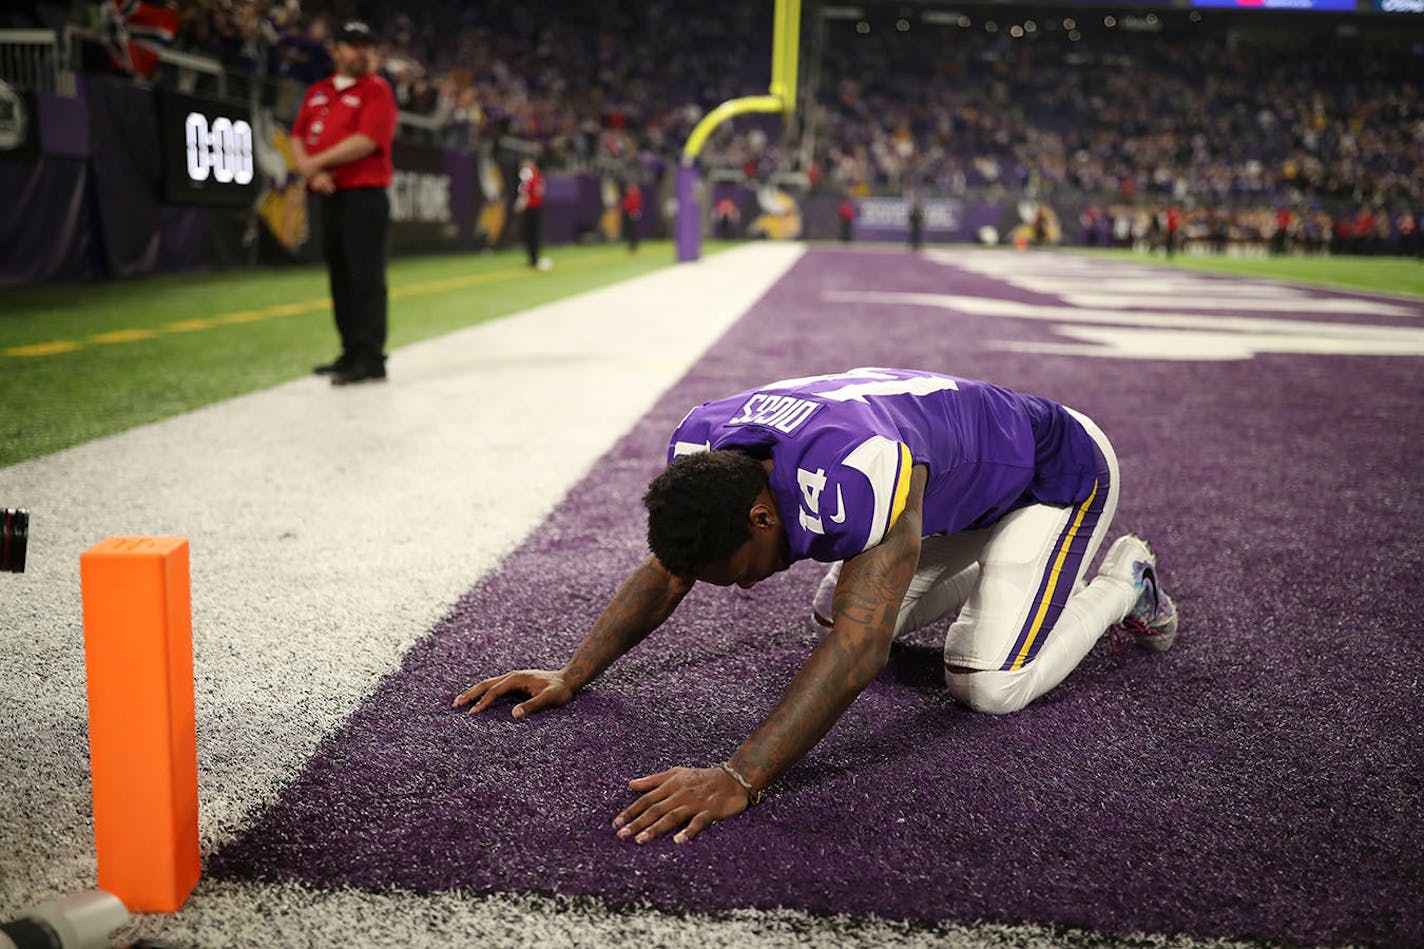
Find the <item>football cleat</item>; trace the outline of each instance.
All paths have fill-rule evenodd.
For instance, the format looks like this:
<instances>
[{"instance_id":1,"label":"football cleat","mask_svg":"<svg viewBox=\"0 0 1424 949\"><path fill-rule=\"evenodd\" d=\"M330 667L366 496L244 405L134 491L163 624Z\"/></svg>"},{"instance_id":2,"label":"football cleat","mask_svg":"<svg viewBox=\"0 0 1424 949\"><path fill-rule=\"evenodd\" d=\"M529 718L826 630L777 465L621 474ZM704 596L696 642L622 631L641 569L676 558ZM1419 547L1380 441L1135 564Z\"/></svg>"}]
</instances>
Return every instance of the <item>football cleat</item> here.
<instances>
[{"instance_id":1,"label":"football cleat","mask_svg":"<svg viewBox=\"0 0 1424 949\"><path fill-rule=\"evenodd\" d=\"M1131 584L1137 593L1137 599L1131 610L1114 629L1118 633L1126 633L1139 647L1164 652L1172 646L1178 630L1178 613L1172 599L1160 588L1156 558L1146 541L1134 534L1130 533L1119 538L1109 549L1099 570L1100 575L1117 578Z\"/></svg>"},{"instance_id":2,"label":"football cleat","mask_svg":"<svg viewBox=\"0 0 1424 949\"><path fill-rule=\"evenodd\" d=\"M821 580L812 601L812 617L816 624L822 627L829 628L833 626L833 602L835 589L837 585L843 562L835 562L827 571Z\"/></svg>"}]
</instances>

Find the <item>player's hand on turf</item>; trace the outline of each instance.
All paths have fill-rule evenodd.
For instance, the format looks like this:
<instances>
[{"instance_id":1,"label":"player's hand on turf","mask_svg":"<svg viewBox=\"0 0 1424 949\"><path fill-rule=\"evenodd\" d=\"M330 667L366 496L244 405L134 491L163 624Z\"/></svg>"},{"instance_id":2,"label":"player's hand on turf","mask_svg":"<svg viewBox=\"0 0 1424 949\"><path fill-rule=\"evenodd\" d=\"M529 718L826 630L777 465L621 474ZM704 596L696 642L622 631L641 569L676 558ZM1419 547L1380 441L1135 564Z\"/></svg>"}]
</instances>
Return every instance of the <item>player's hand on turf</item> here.
<instances>
[{"instance_id":1,"label":"player's hand on turf","mask_svg":"<svg viewBox=\"0 0 1424 949\"><path fill-rule=\"evenodd\" d=\"M747 809L749 803L747 793L730 775L719 767L697 769L676 767L665 771L629 781L629 788L642 794L637 801L617 816L613 823L620 838L633 839L640 845L676 829L675 842L684 844L713 823L736 815Z\"/></svg>"},{"instance_id":2,"label":"player's hand on turf","mask_svg":"<svg viewBox=\"0 0 1424 949\"><path fill-rule=\"evenodd\" d=\"M527 694L529 699L515 706L512 712L513 717L521 718L540 710L564 705L572 699L574 690L568 686L559 672L543 670L520 670L484 680L461 693L454 700L451 706L457 708L472 703L471 713L480 712L502 696L512 693Z\"/></svg>"}]
</instances>

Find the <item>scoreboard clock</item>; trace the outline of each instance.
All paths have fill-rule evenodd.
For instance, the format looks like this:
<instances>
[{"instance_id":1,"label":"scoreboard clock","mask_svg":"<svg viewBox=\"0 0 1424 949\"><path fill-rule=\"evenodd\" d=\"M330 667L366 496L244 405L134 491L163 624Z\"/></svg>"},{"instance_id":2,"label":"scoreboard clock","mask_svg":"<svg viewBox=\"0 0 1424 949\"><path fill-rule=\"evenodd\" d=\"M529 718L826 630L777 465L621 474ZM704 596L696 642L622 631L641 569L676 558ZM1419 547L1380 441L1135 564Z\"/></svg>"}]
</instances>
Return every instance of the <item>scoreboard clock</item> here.
<instances>
[{"instance_id":1,"label":"scoreboard clock","mask_svg":"<svg viewBox=\"0 0 1424 949\"><path fill-rule=\"evenodd\" d=\"M256 196L255 150L254 133L248 109L236 104L165 91L159 93L159 116L163 158L165 199L171 203L219 206L241 206L253 204Z\"/></svg>"}]
</instances>

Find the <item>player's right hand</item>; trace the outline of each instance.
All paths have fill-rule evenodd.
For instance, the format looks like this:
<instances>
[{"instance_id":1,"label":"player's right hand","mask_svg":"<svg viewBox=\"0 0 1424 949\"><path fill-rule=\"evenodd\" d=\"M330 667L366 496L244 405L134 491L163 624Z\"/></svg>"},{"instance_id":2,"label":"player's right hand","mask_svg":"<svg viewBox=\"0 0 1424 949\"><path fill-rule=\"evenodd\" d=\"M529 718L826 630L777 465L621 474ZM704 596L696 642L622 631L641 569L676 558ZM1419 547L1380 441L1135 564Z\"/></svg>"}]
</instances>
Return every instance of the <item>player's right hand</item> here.
<instances>
[{"instance_id":1,"label":"player's right hand","mask_svg":"<svg viewBox=\"0 0 1424 949\"><path fill-rule=\"evenodd\" d=\"M521 719L539 710L561 706L573 699L574 690L568 686L559 672L543 670L520 670L484 680L461 693L453 700L452 707L458 708L474 702L469 711L473 714L482 711L500 697L510 693L528 694L529 699L515 706L512 712L514 718Z\"/></svg>"}]
</instances>

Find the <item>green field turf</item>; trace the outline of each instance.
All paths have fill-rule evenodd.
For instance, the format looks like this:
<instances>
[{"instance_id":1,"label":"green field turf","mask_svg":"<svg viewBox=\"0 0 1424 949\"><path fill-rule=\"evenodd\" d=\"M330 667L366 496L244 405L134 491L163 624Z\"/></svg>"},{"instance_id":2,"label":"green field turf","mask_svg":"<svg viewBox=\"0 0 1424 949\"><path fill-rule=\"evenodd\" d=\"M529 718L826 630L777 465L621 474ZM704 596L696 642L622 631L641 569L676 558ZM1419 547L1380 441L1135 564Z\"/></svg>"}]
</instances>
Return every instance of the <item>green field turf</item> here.
<instances>
[{"instance_id":1,"label":"green field turf","mask_svg":"<svg viewBox=\"0 0 1424 949\"><path fill-rule=\"evenodd\" d=\"M326 298L326 275L320 266L0 290L0 467L305 375L314 364L335 356L336 338ZM634 257L620 246L554 248L557 267L545 273L530 272L517 252L409 258L391 262L391 348L441 334L670 265L673 255L669 242L651 242ZM1231 258L1178 256L1170 265L1254 277L1271 277L1338 287L1424 296L1424 263L1402 258ZM1160 255L1149 258L1129 252L1096 251L1100 255L1166 264ZM725 246L713 242L704 247L709 254Z\"/></svg>"},{"instance_id":2,"label":"green field turf","mask_svg":"<svg viewBox=\"0 0 1424 949\"><path fill-rule=\"evenodd\" d=\"M1161 254L1145 255L1126 250L1083 250L1073 252L1252 278L1272 278L1331 287L1424 297L1424 260L1400 257L1273 257L1243 258L1212 255L1177 255L1169 261Z\"/></svg>"},{"instance_id":3,"label":"green field turf","mask_svg":"<svg viewBox=\"0 0 1424 949\"><path fill-rule=\"evenodd\" d=\"M338 345L327 299L326 273L320 265L153 278L86 285L56 285L0 291L0 467L302 376L337 354ZM391 349L669 266L674 260L670 242L646 242L635 256L620 245L553 248L554 269L539 273L524 267L522 252L399 259L389 265ZM710 244L703 251L713 253L724 245Z\"/></svg>"}]
</instances>

